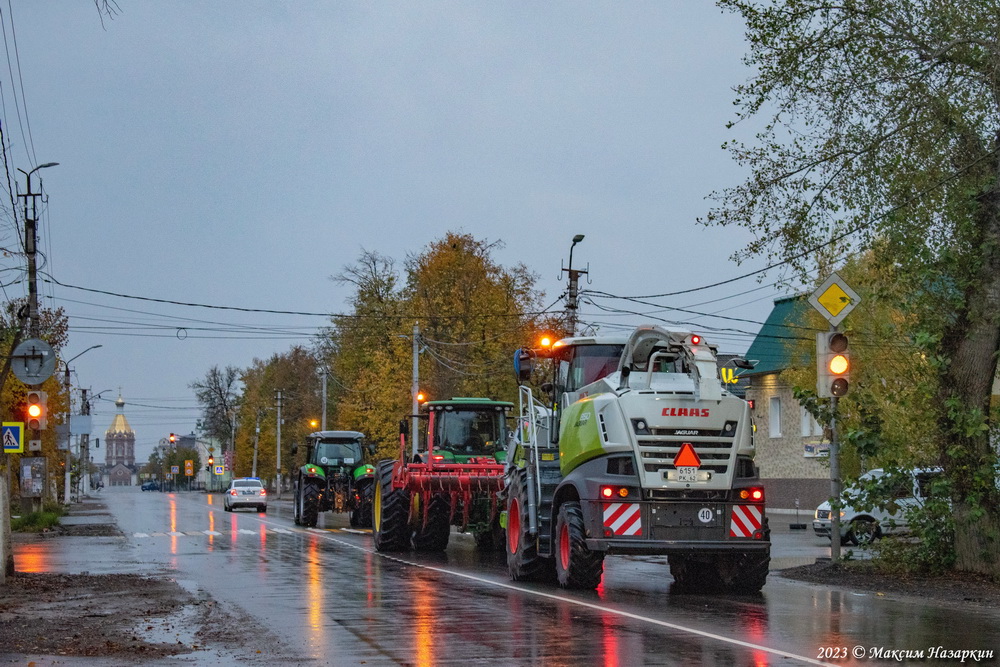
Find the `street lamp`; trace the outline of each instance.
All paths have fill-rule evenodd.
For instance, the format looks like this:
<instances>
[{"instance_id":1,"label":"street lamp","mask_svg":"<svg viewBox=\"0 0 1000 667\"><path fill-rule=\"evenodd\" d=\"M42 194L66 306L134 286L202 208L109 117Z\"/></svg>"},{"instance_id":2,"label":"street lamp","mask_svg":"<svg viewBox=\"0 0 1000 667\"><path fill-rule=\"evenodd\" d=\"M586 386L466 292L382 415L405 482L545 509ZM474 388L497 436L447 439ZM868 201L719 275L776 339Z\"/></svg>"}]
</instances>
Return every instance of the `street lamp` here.
<instances>
[{"instance_id":1,"label":"street lamp","mask_svg":"<svg viewBox=\"0 0 1000 667\"><path fill-rule=\"evenodd\" d=\"M70 504L71 468L71 447L72 435L70 427L69 406L67 412L67 426L66 461L64 475L64 504ZM68 402L71 389L70 368L69 364L73 361L91 350L102 347L102 344L96 344L84 350L68 360L64 361L65 371L64 379ZM89 493L89 468L87 475L83 475L83 461L89 461L89 451L85 457L82 447L81 452L81 476L82 480L81 493L85 494ZM55 162L35 168L37 169L47 166L53 166ZM81 413L86 414L90 411Z\"/></svg>"},{"instance_id":2,"label":"street lamp","mask_svg":"<svg viewBox=\"0 0 1000 667\"><path fill-rule=\"evenodd\" d=\"M578 282L580 274L586 274L587 271L574 270L572 266L573 250L576 244L580 243L586 236L582 234L577 234L572 239L572 243L569 256L569 268L565 270L569 273L569 287L567 303L568 319L568 326L570 337L575 335L577 313L578 305L577 301L578 293Z\"/></svg>"}]
</instances>

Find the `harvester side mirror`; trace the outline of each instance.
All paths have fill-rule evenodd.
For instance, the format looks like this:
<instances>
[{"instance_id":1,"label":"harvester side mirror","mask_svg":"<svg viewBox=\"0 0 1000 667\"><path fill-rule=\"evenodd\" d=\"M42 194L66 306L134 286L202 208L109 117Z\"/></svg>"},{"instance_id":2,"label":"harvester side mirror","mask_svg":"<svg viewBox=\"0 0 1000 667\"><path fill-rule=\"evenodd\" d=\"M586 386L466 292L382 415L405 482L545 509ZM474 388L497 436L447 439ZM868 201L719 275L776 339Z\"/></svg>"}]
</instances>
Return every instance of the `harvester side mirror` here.
<instances>
[{"instance_id":1,"label":"harvester side mirror","mask_svg":"<svg viewBox=\"0 0 1000 667\"><path fill-rule=\"evenodd\" d=\"M740 369L751 370L755 367L756 363L755 361L749 360L742 358L736 358L732 359L734 366Z\"/></svg>"},{"instance_id":2,"label":"harvester side mirror","mask_svg":"<svg viewBox=\"0 0 1000 667\"><path fill-rule=\"evenodd\" d=\"M292 443L291 448L291 453L293 456L296 455L298 448L298 444L296 443Z\"/></svg>"},{"instance_id":3,"label":"harvester side mirror","mask_svg":"<svg viewBox=\"0 0 1000 667\"><path fill-rule=\"evenodd\" d=\"M529 381L533 370L533 353L529 350L523 349L519 349L515 352L514 359L514 367L516 376L519 382L523 383Z\"/></svg>"},{"instance_id":4,"label":"harvester side mirror","mask_svg":"<svg viewBox=\"0 0 1000 667\"><path fill-rule=\"evenodd\" d=\"M621 372L621 379L618 390L627 389L629 386L628 380L631 373L631 367L627 364L622 367Z\"/></svg>"},{"instance_id":5,"label":"harvester side mirror","mask_svg":"<svg viewBox=\"0 0 1000 667\"><path fill-rule=\"evenodd\" d=\"M547 395L551 395L553 391L554 387L553 383L549 382L544 382L540 387L541 391Z\"/></svg>"},{"instance_id":6,"label":"harvester side mirror","mask_svg":"<svg viewBox=\"0 0 1000 667\"><path fill-rule=\"evenodd\" d=\"M369 443L366 445L366 449L369 455L374 455L376 451L376 447L374 443Z\"/></svg>"},{"instance_id":7,"label":"harvester side mirror","mask_svg":"<svg viewBox=\"0 0 1000 667\"><path fill-rule=\"evenodd\" d=\"M399 421L399 435L406 435L408 430L407 425L407 421L404 419Z\"/></svg>"}]
</instances>

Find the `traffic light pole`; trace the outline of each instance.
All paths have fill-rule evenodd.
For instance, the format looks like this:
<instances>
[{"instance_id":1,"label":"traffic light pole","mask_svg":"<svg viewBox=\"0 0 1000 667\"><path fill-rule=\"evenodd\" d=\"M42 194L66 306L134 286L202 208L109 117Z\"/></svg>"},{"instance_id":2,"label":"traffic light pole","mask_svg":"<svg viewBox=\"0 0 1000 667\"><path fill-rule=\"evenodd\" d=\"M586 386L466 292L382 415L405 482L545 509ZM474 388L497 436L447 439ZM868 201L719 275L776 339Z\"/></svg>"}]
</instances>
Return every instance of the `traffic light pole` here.
<instances>
[{"instance_id":1,"label":"traffic light pole","mask_svg":"<svg viewBox=\"0 0 1000 667\"><path fill-rule=\"evenodd\" d=\"M831 397L831 409L832 415L831 424L830 463L831 491L832 496L831 509L831 561L835 563L840 561L841 555L840 524L841 493L842 489L839 456L839 444L837 422L839 402L839 397Z\"/></svg>"}]
</instances>

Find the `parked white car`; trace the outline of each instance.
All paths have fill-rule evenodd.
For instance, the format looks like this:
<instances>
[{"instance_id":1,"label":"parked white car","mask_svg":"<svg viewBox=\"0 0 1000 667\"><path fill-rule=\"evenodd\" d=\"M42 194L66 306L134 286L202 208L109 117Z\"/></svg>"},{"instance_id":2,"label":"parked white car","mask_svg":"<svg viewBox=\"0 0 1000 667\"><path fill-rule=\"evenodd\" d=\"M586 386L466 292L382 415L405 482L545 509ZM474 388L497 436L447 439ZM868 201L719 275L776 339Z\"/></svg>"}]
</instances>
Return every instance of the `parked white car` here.
<instances>
[{"instance_id":1,"label":"parked white car","mask_svg":"<svg viewBox=\"0 0 1000 667\"><path fill-rule=\"evenodd\" d=\"M909 471L909 483L904 483L895 491L893 512L878 508L859 506L857 485L847 490L847 497L855 499L856 508L849 499L841 508L840 527L841 544L867 545L884 534L905 531L907 526L906 513L909 508L923 503L928 494L930 483L943 472L940 468L920 468ZM815 534L819 536L831 537L832 527L830 501L823 501L815 511L813 526ZM859 484L885 475L884 469L872 469L859 478Z\"/></svg>"}]
</instances>

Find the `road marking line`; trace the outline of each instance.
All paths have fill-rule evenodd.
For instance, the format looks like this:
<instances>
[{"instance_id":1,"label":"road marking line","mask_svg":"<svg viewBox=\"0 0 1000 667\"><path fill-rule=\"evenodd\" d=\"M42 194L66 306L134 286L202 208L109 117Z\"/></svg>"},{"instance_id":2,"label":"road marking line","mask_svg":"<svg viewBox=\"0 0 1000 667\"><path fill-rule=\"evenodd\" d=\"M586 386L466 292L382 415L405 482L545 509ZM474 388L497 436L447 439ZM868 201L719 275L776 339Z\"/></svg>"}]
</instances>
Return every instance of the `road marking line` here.
<instances>
[{"instance_id":1,"label":"road marking line","mask_svg":"<svg viewBox=\"0 0 1000 667\"><path fill-rule=\"evenodd\" d=\"M150 534L142 533L135 533L134 532L133 537L142 538L148 538Z\"/></svg>"},{"instance_id":2,"label":"road marking line","mask_svg":"<svg viewBox=\"0 0 1000 667\"><path fill-rule=\"evenodd\" d=\"M168 534L175 537L184 536L184 533L177 531L172 531L168 533Z\"/></svg>"},{"instance_id":3,"label":"road marking line","mask_svg":"<svg viewBox=\"0 0 1000 667\"><path fill-rule=\"evenodd\" d=\"M215 536L222 535L222 533L217 531L211 530L204 530L206 531L201 531L206 535Z\"/></svg>"},{"instance_id":4,"label":"road marking line","mask_svg":"<svg viewBox=\"0 0 1000 667\"><path fill-rule=\"evenodd\" d=\"M693 628L620 610L562 596L529 589L512 584L502 583L465 573L409 561L399 557L378 552L374 549L362 547L336 538L326 533L325 539L356 550L382 557L386 559L426 570L470 580L489 586L493 586L547 599L574 605L603 613L607 613L714 640L724 643L763 652L782 657L800 661L807 664L820 665L826 667L838 667L833 664L820 661L813 658Z\"/></svg>"}]
</instances>

